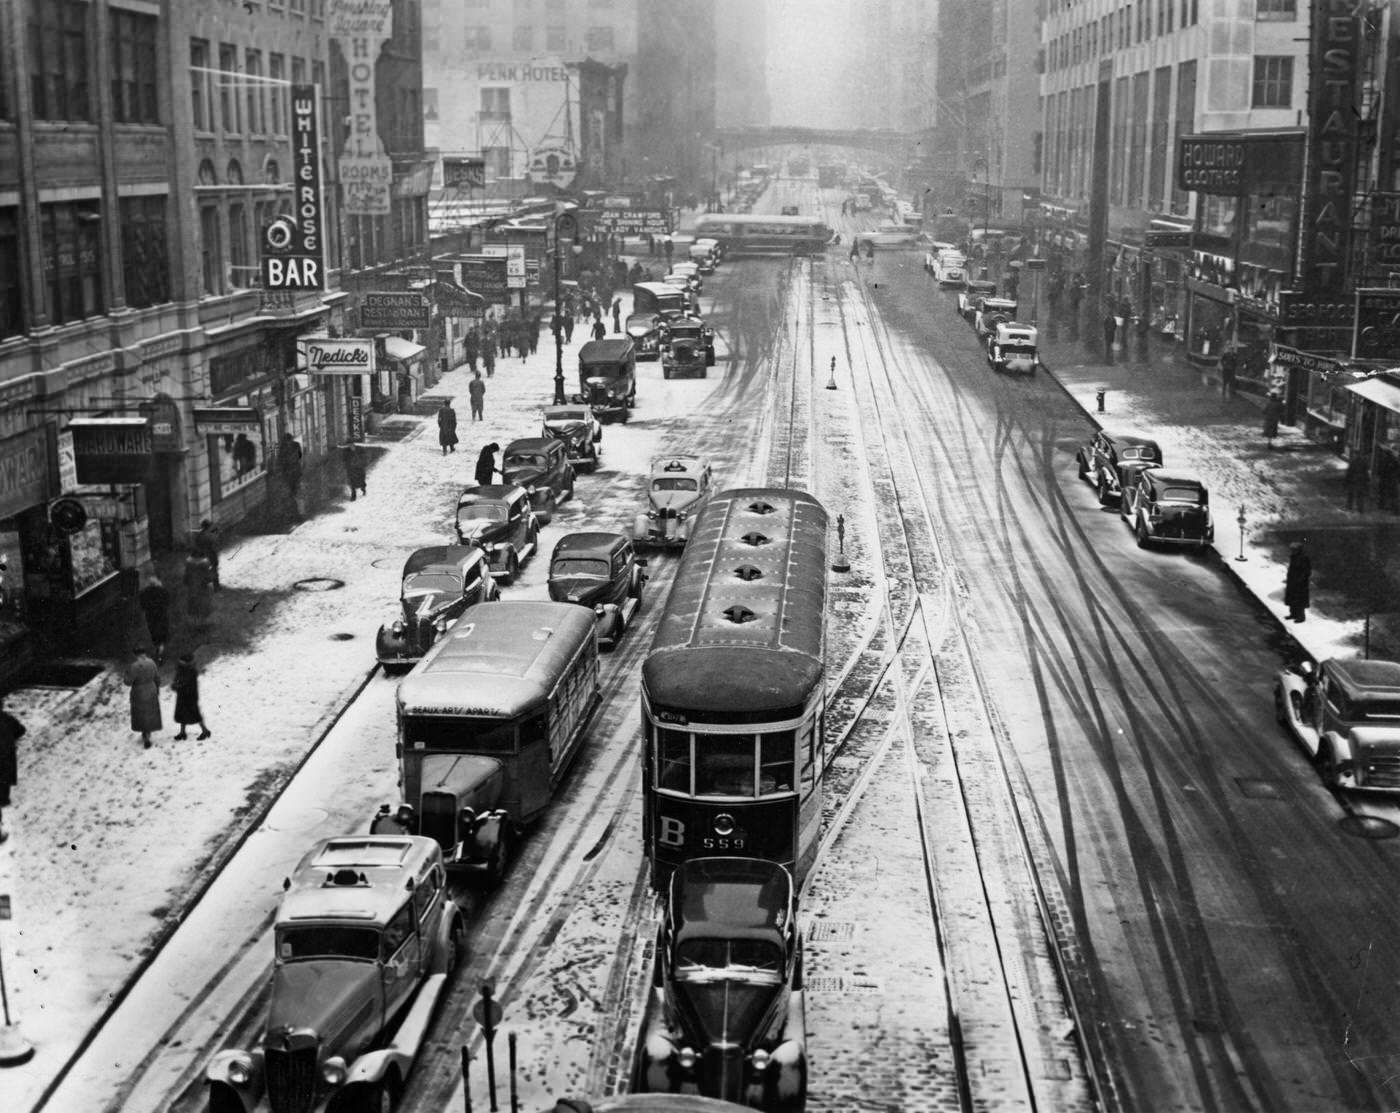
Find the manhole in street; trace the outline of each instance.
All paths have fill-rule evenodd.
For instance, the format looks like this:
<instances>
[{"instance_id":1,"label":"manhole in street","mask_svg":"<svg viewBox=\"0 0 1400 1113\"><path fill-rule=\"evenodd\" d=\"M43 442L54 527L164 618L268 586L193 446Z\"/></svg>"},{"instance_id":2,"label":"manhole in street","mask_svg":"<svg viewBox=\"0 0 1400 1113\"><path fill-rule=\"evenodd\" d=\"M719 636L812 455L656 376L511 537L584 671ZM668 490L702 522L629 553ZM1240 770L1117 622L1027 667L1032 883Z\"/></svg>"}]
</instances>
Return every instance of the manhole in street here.
<instances>
[{"instance_id":1,"label":"manhole in street","mask_svg":"<svg viewBox=\"0 0 1400 1113\"><path fill-rule=\"evenodd\" d=\"M341 641L346 641L353 640L355 636L354 634L347 632L337 632L330 635L330 640Z\"/></svg>"},{"instance_id":2,"label":"manhole in street","mask_svg":"<svg viewBox=\"0 0 1400 1113\"><path fill-rule=\"evenodd\" d=\"M295 590L307 592L324 592L342 589L345 585L343 580L327 577L312 577L297 581L292 585Z\"/></svg>"},{"instance_id":3,"label":"manhole in street","mask_svg":"<svg viewBox=\"0 0 1400 1113\"><path fill-rule=\"evenodd\" d=\"M829 921L824 920L813 923L810 932L810 939L814 942L830 941L841 942L851 941L854 937L855 931L855 923L844 921Z\"/></svg>"},{"instance_id":4,"label":"manhole in street","mask_svg":"<svg viewBox=\"0 0 1400 1113\"><path fill-rule=\"evenodd\" d=\"M1253 799L1283 799L1283 794L1277 782L1272 780L1257 778L1236 778L1237 785L1244 796Z\"/></svg>"},{"instance_id":5,"label":"manhole in street","mask_svg":"<svg viewBox=\"0 0 1400 1113\"><path fill-rule=\"evenodd\" d=\"M393 567L400 563L399 558L385 557L381 557L371 561L371 567L383 569Z\"/></svg>"},{"instance_id":6,"label":"manhole in street","mask_svg":"<svg viewBox=\"0 0 1400 1113\"><path fill-rule=\"evenodd\" d=\"M1343 832L1356 837L1373 840L1384 840L1394 838L1400 833L1400 827L1388 820L1374 816L1352 814L1343 818L1340 823Z\"/></svg>"}]
</instances>

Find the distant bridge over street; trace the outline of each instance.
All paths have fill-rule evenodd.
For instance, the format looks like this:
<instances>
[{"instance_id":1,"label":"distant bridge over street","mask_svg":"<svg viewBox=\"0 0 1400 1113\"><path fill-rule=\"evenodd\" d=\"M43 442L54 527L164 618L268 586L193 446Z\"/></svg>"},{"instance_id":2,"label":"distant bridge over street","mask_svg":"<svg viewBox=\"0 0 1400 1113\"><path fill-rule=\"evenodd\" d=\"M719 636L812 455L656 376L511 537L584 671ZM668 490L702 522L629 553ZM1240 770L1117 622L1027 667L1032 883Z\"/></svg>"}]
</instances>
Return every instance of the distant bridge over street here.
<instances>
[{"instance_id":1,"label":"distant bridge over street","mask_svg":"<svg viewBox=\"0 0 1400 1113\"><path fill-rule=\"evenodd\" d=\"M806 146L836 146L877 153L901 165L914 157L921 141L927 138L924 133L898 131L891 129L830 129L780 125L764 127L720 128L714 132L715 140L722 144L726 153L749 149L787 145Z\"/></svg>"}]
</instances>

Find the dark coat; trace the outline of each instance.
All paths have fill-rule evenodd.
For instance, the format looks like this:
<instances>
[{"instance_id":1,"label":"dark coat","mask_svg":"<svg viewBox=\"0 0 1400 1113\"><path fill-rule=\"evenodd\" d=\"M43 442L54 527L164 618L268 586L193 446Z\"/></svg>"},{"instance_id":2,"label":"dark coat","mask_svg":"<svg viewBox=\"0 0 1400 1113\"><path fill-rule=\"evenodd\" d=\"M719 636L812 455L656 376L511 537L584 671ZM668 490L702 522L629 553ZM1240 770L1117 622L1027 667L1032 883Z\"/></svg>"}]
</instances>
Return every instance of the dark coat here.
<instances>
[{"instance_id":1,"label":"dark coat","mask_svg":"<svg viewBox=\"0 0 1400 1113\"><path fill-rule=\"evenodd\" d=\"M0 711L0 806L7 806L9 802L9 790L18 783L17 770L17 741L25 732L25 728L14 716L7 712Z\"/></svg>"},{"instance_id":2,"label":"dark coat","mask_svg":"<svg viewBox=\"0 0 1400 1113\"><path fill-rule=\"evenodd\" d=\"M439 429L439 442L441 446L452 446L458 444L457 427L457 416L455 410L449 405L445 405L437 412L437 421Z\"/></svg>"},{"instance_id":3,"label":"dark coat","mask_svg":"<svg viewBox=\"0 0 1400 1113\"><path fill-rule=\"evenodd\" d=\"M351 443L346 445L343 452L343 461L347 483L350 487L363 487L366 477L366 467L363 455L355 444Z\"/></svg>"},{"instance_id":4,"label":"dark coat","mask_svg":"<svg viewBox=\"0 0 1400 1113\"><path fill-rule=\"evenodd\" d=\"M1304 550L1300 548L1292 552L1287 569L1285 582L1284 603L1291 609L1307 608L1310 604L1310 581L1312 570L1310 558Z\"/></svg>"},{"instance_id":5,"label":"dark coat","mask_svg":"<svg viewBox=\"0 0 1400 1113\"><path fill-rule=\"evenodd\" d=\"M491 484L497 471L495 463L495 456L498 446L493 444L482 447L475 466L475 479L477 484L483 486Z\"/></svg>"},{"instance_id":6,"label":"dark coat","mask_svg":"<svg viewBox=\"0 0 1400 1113\"><path fill-rule=\"evenodd\" d=\"M139 604L144 614L151 639L157 647L169 641L170 635L169 612L171 601L170 591L157 581L153 581L142 588L138 594Z\"/></svg>"},{"instance_id":7,"label":"dark coat","mask_svg":"<svg viewBox=\"0 0 1400 1113\"><path fill-rule=\"evenodd\" d=\"M212 609L212 592L213 576L212 567L206 558L195 555L187 557L184 574L184 583L187 593L187 606L190 617L200 623L207 621Z\"/></svg>"},{"instance_id":8,"label":"dark coat","mask_svg":"<svg viewBox=\"0 0 1400 1113\"><path fill-rule=\"evenodd\" d=\"M143 654L133 662L128 671L127 681L130 686L130 702L131 730L141 733L149 733L161 730L162 720L159 696L159 674L155 662Z\"/></svg>"},{"instance_id":9,"label":"dark coat","mask_svg":"<svg viewBox=\"0 0 1400 1113\"><path fill-rule=\"evenodd\" d=\"M1262 430L1265 437L1271 439L1278 436L1279 423L1284 411L1283 401L1276 396L1270 396L1263 409Z\"/></svg>"},{"instance_id":10,"label":"dark coat","mask_svg":"<svg viewBox=\"0 0 1400 1113\"><path fill-rule=\"evenodd\" d=\"M194 663L182 662L178 663L171 685L176 697L174 711L174 722L184 726L203 722L203 717L199 705L198 669Z\"/></svg>"}]
</instances>

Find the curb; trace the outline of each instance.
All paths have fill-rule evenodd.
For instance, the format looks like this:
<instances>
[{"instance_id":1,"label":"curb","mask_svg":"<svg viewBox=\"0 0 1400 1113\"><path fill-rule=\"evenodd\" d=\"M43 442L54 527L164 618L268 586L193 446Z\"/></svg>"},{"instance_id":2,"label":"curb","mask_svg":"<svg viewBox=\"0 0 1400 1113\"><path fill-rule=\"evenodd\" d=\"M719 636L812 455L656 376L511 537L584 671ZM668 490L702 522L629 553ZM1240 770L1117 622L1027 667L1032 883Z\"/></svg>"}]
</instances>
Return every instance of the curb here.
<instances>
[{"instance_id":1,"label":"curb","mask_svg":"<svg viewBox=\"0 0 1400 1113\"><path fill-rule=\"evenodd\" d=\"M362 677L358 677L340 692L312 729L313 741L273 794L256 810L248 813L244 824L215 852L190 897L178 911L166 917L149 948L109 1000L105 1008L30 1107L30 1113L40 1113L71 1070L158 956L189 913L198 905L231 859L260 826L290 784L378 671L377 661Z\"/></svg>"}]
</instances>

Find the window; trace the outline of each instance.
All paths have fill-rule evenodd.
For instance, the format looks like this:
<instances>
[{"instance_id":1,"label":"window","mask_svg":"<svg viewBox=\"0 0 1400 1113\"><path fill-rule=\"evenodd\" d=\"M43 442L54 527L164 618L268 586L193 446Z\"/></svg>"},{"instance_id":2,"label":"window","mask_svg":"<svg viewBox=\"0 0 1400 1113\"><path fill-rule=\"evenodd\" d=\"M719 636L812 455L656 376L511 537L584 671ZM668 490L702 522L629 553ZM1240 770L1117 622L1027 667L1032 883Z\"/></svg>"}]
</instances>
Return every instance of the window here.
<instances>
[{"instance_id":1,"label":"window","mask_svg":"<svg viewBox=\"0 0 1400 1113\"><path fill-rule=\"evenodd\" d=\"M235 133L241 131L241 108L236 81L238 72L237 48L226 44L220 46L219 57L219 95L221 115L221 124L224 131Z\"/></svg>"},{"instance_id":2,"label":"window","mask_svg":"<svg viewBox=\"0 0 1400 1113\"><path fill-rule=\"evenodd\" d=\"M1254 68L1252 106L1256 108L1276 107L1283 108L1290 107L1292 94L1293 60L1292 56L1256 56Z\"/></svg>"},{"instance_id":3,"label":"window","mask_svg":"<svg viewBox=\"0 0 1400 1113\"><path fill-rule=\"evenodd\" d=\"M220 229L219 209L214 206L203 206L200 211L200 222L202 273L202 287L205 297L223 293L223 256Z\"/></svg>"},{"instance_id":4,"label":"window","mask_svg":"<svg viewBox=\"0 0 1400 1113\"><path fill-rule=\"evenodd\" d=\"M289 125L286 116L287 97L284 82L286 78L285 71L285 57L280 54L269 54L269 131L275 134L287 134Z\"/></svg>"},{"instance_id":5,"label":"window","mask_svg":"<svg viewBox=\"0 0 1400 1113\"><path fill-rule=\"evenodd\" d=\"M489 26L477 25L467 25L465 29L464 47L469 51L486 52L491 50L491 31Z\"/></svg>"},{"instance_id":6,"label":"window","mask_svg":"<svg viewBox=\"0 0 1400 1113\"><path fill-rule=\"evenodd\" d=\"M588 28L586 36L587 50L592 51L610 51L614 49L614 29L610 26L593 26Z\"/></svg>"},{"instance_id":7,"label":"window","mask_svg":"<svg viewBox=\"0 0 1400 1113\"><path fill-rule=\"evenodd\" d=\"M753 797L755 793L755 743L752 735L705 735L697 746L694 792L695 796L736 796Z\"/></svg>"},{"instance_id":8,"label":"window","mask_svg":"<svg viewBox=\"0 0 1400 1113\"><path fill-rule=\"evenodd\" d=\"M194 129L206 132L213 131L212 105L209 67L210 63L209 44L202 40L191 40L190 47L191 86Z\"/></svg>"},{"instance_id":9,"label":"window","mask_svg":"<svg viewBox=\"0 0 1400 1113\"><path fill-rule=\"evenodd\" d=\"M613 0L589 0L589 8L604 8L611 9L613 6Z\"/></svg>"},{"instance_id":10,"label":"window","mask_svg":"<svg viewBox=\"0 0 1400 1113\"><path fill-rule=\"evenodd\" d=\"M166 198L162 196L122 198L120 203L123 284L126 304L134 309L170 301L169 264L166 233Z\"/></svg>"},{"instance_id":11,"label":"window","mask_svg":"<svg viewBox=\"0 0 1400 1113\"><path fill-rule=\"evenodd\" d=\"M691 790L690 775L690 737L688 733L673 729L657 728L657 788L689 794Z\"/></svg>"},{"instance_id":12,"label":"window","mask_svg":"<svg viewBox=\"0 0 1400 1113\"><path fill-rule=\"evenodd\" d=\"M18 210L12 207L0 208L0 338L18 335L23 332L23 303L19 249L19 233Z\"/></svg>"},{"instance_id":13,"label":"window","mask_svg":"<svg viewBox=\"0 0 1400 1113\"><path fill-rule=\"evenodd\" d=\"M100 314L105 310L101 280L101 215L98 200L42 204L40 216L43 242L43 266L51 303L49 307L52 323L57 324L80 320Z\"/></svg>"},{"instance_id":14,"label":"window","mask_svg":"<svg viewBox=\"0 0 1400 1113\"><path fill-rule=\"evenodd\" d=\"M158 22L156 17L112 8L111 13L111 79L113 115L117 123L159 123L156 83L157 79L156 47Z\"/></svg>"},{"instance_id":15,"label":"window","mask_svg":"<svg viewBox=\"0 0 1400 1113\"><path fill-rule=\"evenodd\" d=\"M546 29L546 50L553 52L562 52L566 50L567 35L565 26L560 25L549 25Z\"/></svg>"},{"instance_id":16,"label":"window","mask_svg":"<svg viewBox=\"0 0 1400 1113\"><path fill-rule=\"evenodd\" d=\"M480 89L481 99L481 119L488 121L509 121L511 117L510 88L503 88L488 87Z\"/></svg>"},{"instance_id":17,"label":"window","mask_svg":"<svg viewBox=\"0 0 1400 1113\"><path fill-rule=\"evenodd\" d=\"M292 61L291 78L292 85L303 85L307 83L307 64L305 58L294 57Z\"/></svg>"},{"instance_id":18,"label":"window","mask_svg":"<svg viewBox=\"0 0 1400 1113\"><path fill-rule=\"evenodd\" d=\"M513 50L527 52L533 50L533 28L529 25L518 25L514 28L513 37Z\"/></svg>"},{"instance_id":19,"label":"window","mask_svg":"<svg viewBox=\"0 0 1400 1113\"><path fill-rule=\"evenodd\" d=\"M89 4L80 0L29 0L29 37L32 108L34 118L41 120L86 121L91 119L87 78L90 68L87 53L87 25Z\"/></svg>"},{"instance_id":20,"label":"window","mask_svg":"<svg viewBox=\"0 0 1400 1113\"><path fill-rule=\"evenodd\" d=\"M384 932L381 959L387 962L394 958L403 947L414 938L415 922L411 901L393 915L386 925Z\"/></svg>"},{"instance_id":21,"label":"window","mask_svg":"<svg viewBox=\"0 0 1400 1113\"><path fill-rule=\"evenodd\" d=\"M231 204L229 210L229 271L230 285L238 289L255 285L256 268L249 265L247 212L244 204L240 202Z\"/></svg>"},{"instance_id":22,"label":"window","mask_svg":"<svg viewBox=\"0 0 1400 1113\"><path fill-rule=\"evenodd\" d=\"M261 135L267 130L264 110L265 86L263 78L262 55L260 51L247 50L245 59L247 114L248 129L251 133Z\"/></svg>"}]
</instances>

